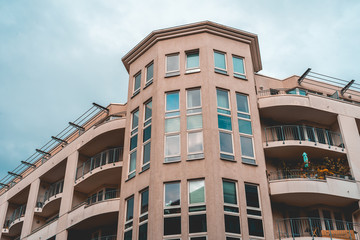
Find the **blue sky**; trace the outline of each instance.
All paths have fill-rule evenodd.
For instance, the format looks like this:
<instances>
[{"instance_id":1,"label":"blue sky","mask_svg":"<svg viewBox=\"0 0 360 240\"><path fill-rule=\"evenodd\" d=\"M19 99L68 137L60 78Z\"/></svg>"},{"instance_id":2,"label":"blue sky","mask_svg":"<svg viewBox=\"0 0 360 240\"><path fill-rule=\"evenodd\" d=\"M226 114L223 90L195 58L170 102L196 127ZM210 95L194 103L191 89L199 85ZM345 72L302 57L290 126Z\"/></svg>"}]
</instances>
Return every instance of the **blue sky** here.
<instances>
[{"instance_id":1,"label":"blue sky","mask_svg":"<svg viewBox=\"0 0 360 240\"><path fill-rule=\"evenodd\" d=\"M153 30L205 20L209 20L258 34L263 66L263 70L259 73L279 78L301 74L310 66L315 71L348 80L357 79L360 83L360 16L360 1L353 0L341 1L304 0L300 1L260 0L245 1L239 0L224 0L220 1L206 0L172 0L137 1L127 0L31 0L0 0L0 169L0 179L10 170L34 153L35 149L42 146L55 135L89 108L93 101L105 106L111 103L125 103L127 95L128 75L121 61L121 57Z\"/></svg>"}]
</instances>

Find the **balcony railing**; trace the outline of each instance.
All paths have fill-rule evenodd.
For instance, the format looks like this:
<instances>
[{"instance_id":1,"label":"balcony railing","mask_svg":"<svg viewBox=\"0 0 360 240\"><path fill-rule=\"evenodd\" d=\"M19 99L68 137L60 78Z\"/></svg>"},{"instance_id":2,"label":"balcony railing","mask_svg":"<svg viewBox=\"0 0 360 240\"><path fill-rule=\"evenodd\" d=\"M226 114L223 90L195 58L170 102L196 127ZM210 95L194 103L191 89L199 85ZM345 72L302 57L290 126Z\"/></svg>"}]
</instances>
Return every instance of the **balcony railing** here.
<instances>
[{"instance_id":1,"label":"balcony railing","mask_svg":"<svg viewBox=\"0 0 360 240\"><path fill-rule=\"evenodd\" d=\"M360 229L360 224L356 223L348 222L337 220L322 218L311 218L297 218L281 219L277 220L277 233L276 239L286 239L307 238L315 239L318 237L333 239L359 240L359 236L358 233Z\"/></svg>"},{"instance_id":2,"label":"balcony railing","mask_svg":"<svg viewBox=\"0 0 360 240\"><path fill-rule=\"evenodd\" d=\"M110 236L105 236L99 237L91 238L91 240L116 240L116 235L108 235Z\"/></svg>"},{"instance_id":3,"label":"balcony railing","mask_svg":"<svg viewBox=\"0 0 360 240\"><path fill-rule=\"evenodd\" d=\"M266 143L271 142L281 141L284 145L286 140L298 140L300 144L303 141L309 142L313 142L315 145L320 144L325 144L329 146L329 147L334 146L340 147L343 149L345 147L340 133L330 131L326 129L312 127L308 126L300 125L278 125L280 126L265 127L265 135Z\"/></svg>"},{"instance_id":4,"label":"balcony railing","mask_svg":"<svg viewBox=\"0 0 360 240\"><path fill-rule=\"evenodd\" d=\"M122 147L117 147L119 148L115 148L104 151L92 157L82 164L77 169L76 176L75 180L76 180L82 177L86 174L95 169L100 167L101 166L112 163L122 161L123 149Z\"/></svg>"},{"instance_id":5,"label":"balcony railing","mask_svg":"<svg viewBox=\"0 0 360 240\"><path fill-rule=\"evenodd\" d=\"M295 169L293 170L280 170L272 172L269 172L268 175L269 181L277 180L292 179L309 179L316 180L316 179L320 180L324 180L329 176L341 179L354 180L352 176L350 175L343 175L332 173L328 171L320 170L303 170Z\"/></svg>"},{"instance_id":6,"label":"balcony railing","mask_svg":"<svg viewBox=\"0 0 360 240\"><path fill-rule=\"evenodd\" d=\"M259 96L264 97L262 96L279 95L297 95L306 96L308 92L307 91L307 90L296 88L291 89L287 88L281 88L277 89L270 89L262 90L258 92Z\"/></svg>"},{"instance_id":7,"label":"balcony railing","mask_svg":"<svg viewBox=\"0 0 360 240\"><path fill-rule=\"evenodd\" d=\"M61 180L57 182L50 185L49 189L45 192L44 196L38 201L36 205L38 208L42 208L45 202L49 200L52 197L58 194L63 192L63 186L64 180Z\"/></svg>"},{"instance_id":8,"label":"balcony railing","mask_svg":"<svg viewBox=\"0 0 360 240\"><path fill-rule=\"evenodd\" d=\"M113 190L109 190L101 191L90 196L84 201L78 204L74 207L73 206L73 210L84 205L90 205L100 202L120 197L120 189L117 189Z\"/></svg>"},{"instance_id":9,"label":"balcony railing","mask_svg":"<svg viewBox=\"0 0 360 240\"><path fill-rule=\"evenodd\" d=\"M20 217L24 217L26 209L26 204L25 204L23 205L22 205L16 209L15 210L10 217L10 218L5 221L3 228L9 228L12 222L14 222L16 220L22 218Z\"/></svg>"}]
</instances>

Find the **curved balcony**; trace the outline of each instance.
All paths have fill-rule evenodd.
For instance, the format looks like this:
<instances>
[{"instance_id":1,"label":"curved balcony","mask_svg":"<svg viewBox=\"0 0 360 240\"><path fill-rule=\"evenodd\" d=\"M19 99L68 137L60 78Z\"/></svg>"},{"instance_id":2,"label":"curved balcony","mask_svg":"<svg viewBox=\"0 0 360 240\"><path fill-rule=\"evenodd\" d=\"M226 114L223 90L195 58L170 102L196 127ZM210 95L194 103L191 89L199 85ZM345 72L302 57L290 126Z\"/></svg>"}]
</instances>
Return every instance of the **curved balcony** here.
<instances>
[{"instance_id":1,"label":"curved balcony","mask_svg":"<svg viewBox=\"0 0 360 240\"><path fill-rule=\"evenodd\" d=\"M275 232L275 239L288 240L300 239L305 240L319 239L348 240L352 240L359 239L360 223L347 222L343 221L324 218L310 218L300 218L278 219L276 222L276 226L277 232Z\"/></svg>"},{"instance_id":2,"label":"curved balcony","mask_svg":"<svg viewBox=\"0 0 360 240\"><path fill-rule=\"evenodd\" d=\"M44 213L41 215L49 216L56 213L54 212L60 208L61 197L62 199L63 186L64 180L61 180L57 182L50 185L49 189L47 190L42 198L40 198L41 200L37 202L35 209L36 214L37 213ZM49 206L47 207L45 209L45 206Z\"/></svg>"},{"instance_id":3,"label":"curved balcony","mask_svg":"<svg viewBox=\"0 0 360 240\"><path fill-rule=\"evenodd\" d=\"M344 176L345 175L330 174L322 170L316 171L293 170L291 171L279 171L268 173L269 179L270 194L273 201L286 203L291 205L303 207L324 204L322 205L337 206L346 206L360 199L360 193L356 183L350 175Z\"/></svg>"},{"instance_id":4,"label":"curved balcony","mask_svg":"<svg viewBox=\"0 0 360 240\"><path fill-rule=\"evenodd\" d=\"M15 210L10 217L10 218L5 221L2 232L6 234L13 235L15 235L21 232L22 224L24 220L24 217L26 209L26 205L25 204L15 209Z\"/></svg>"},{"instance_id":5,"label":"curved balcony","mask_svg":"<svg viewBox=\"0 0 360 240\"><path fill-rule=\"evenodd\" d=\"M75 186L82 189L83 191L87 191L89 187L99 186L113 181L110 180L119 181L119 172L118 168L122 167L123 147L118 147L120 148L115 148L104 151L92 157L80 165L77 169L75 182Z\"/></svg>"},{"instance_id":6,"label":"curved balcony","mask_svg":"<svg viewBox=\"0 0 360 240\"><path fill-rule=\"evenodd\" d=\"M273 126L264 128L265 141L264 146L265 149L278 148L288 148L288 152L292 150L300 147L310 149L309 151L312 151L323 154L326 151L331 151L335 152L335 155L344 154L346 153L345 145L344 145L341 134L337 132L333 132L326 129L302 125L281 125L277 126Z\"/></svg>"}]
</instances>

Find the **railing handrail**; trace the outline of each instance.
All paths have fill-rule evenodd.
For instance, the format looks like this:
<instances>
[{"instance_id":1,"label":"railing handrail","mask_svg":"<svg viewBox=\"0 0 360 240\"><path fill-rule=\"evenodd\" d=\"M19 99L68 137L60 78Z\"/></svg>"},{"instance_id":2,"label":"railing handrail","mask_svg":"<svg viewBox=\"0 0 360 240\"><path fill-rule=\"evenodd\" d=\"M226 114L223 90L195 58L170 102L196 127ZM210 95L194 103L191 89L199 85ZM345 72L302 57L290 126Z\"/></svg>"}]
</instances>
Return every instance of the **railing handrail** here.
<instances>
[{"instance_id":1,"label":"railing handrail","mask_svg":"<svg viewBox=\"0 0 360 240\"><path fill-rule=\"evenodd\" d=\"M26 208L26 204L24 204L22 205L14 210L14 211L9 218L5 220L4 227L5 228L9 228L9 227L15 220L19 219L25 215Z\"/></svg>"},{"instance_id":2,"label":"railing handrail","mask_svg":"<svg viewBox=\"0 0 360 240\"><path fill-rule=\"evenodd\" d=\"M340 179L345 180L343 179L350 180L354 180L354 178L349 174L345 175L334 173L321 172L317 170L309 169L310 170L294 169L285 169L283 170L279 170L268 172L269 181L279 180L288 179L300 179L304 178L311 179L321 179L323 176L325 180L327 176L328 177L331 177ZM314 175L316 174L321 174L319 175ZM301 174L296 174L296 173L300 173ZM288 173L290 174L285 174ZM348 179L345 178L347 177Z\"/></svg>"},{"instance_id":3,"label":"railing handrail","mask_svg":"<svg viewBox=\"0 0 360 240\"><path fill-rule=\"evenodd\" d=\"M97 203L102 202L113 199L121 197L120 196L120 189L116 189L116 190L105 191L103 194L103 196L102 200L98 200L98 198L95 199L97 200L93 203L89 203L89 199L91 199L91 196L87 197L86 200L81 202L73 207L72 210L74 210L82 206L83 205L87 205L89 206ZM110 196L116 196L114 197L110 197L106 198L106 194L110 194ZM113 195L114 194L116 195Z\"/></svg>"}]
</instances>

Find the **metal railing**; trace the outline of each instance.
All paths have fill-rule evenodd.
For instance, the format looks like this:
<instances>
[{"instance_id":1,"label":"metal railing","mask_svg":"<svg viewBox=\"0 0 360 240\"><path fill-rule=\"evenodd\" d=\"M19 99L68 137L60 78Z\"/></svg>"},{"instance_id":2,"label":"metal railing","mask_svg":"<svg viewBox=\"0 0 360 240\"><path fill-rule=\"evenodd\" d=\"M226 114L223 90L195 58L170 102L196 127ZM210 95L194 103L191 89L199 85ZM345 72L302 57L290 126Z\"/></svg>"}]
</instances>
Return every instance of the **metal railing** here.
<instances>
[{"instance_id":1,"label":"metal railing","mask_svg":"<svg viewBox=\"0 0 360 240\"><path fill-rule=\"evenodd\" d=\"M82 177L89 172L101 166L112 163L122 161L123 149L123 147L117 147L119 148L115 148L104 151L92 157L86 161L78 167L76 173L75 180L77 180Z\"/></svg>"},{"instance_id":2,"label":"metal railing","mask_svg":"<svg viewBox=\"0 0 360 240\"><path fill-rule=\"evenodd\" d=\"M295 218L281 219L277 220L277 230L276 239L294 239L304 237L310 237L315 240L318 237L333 239L339 239L358 240L359 238L360 224L356 223L348 222L343 221L324 218L316 218L311 217L307 218Z\"/></svg>"},{"instance_id":3,"label":"metal railing","mask_svg":"<svg viewBox=\"0 0 360 240\"><path fill-rule=\"evenodd\" d=\"M107 235L109 236L105 236L99 237L91 238L91 240L116 240L116 235Z\"/></svg>"},{"instance_id":4,"label":"metal railing","mask_svg":"<svg viewBox=\"0 0 360 240\"><path fill-rule=\"evenodd\" d=\"M117 190L111 190L107 191L105 190L104 194L101 190L101 197L98 195L100 195L99 192L90 196L84 201L74 206L72 210L73 210L80 207L84 205L91 205L100 202L120 197L120 189L115 189Z\"/></svg>"},{"instance_id":5,"label":"metal railing","mask_svg":"<svg viewBox=\"0 0 360 240\"><path fill-rule=\"evenodd\" d=\"M325 180L327 176L331 176L332 177L341 179L354 180L354 178L350 175L342 175L324 171L320 170L304 170L294 169L292 170L281 170L270 172L268 173L268 177L269 181L277 180L290 179L314 179Z\"/></svg>"},{"instance_id":6,"label":"metal railing","mask_svg":"<svg viewBox=\"0 0 360 240\"><path fill-rule=\"evenodd\" d=\"M25 204L23 205L22 205L16 209L14 211L10 217L9 219L5 220L5 222L3 228L9 228L12 222L13 222L18 219L19 219L25 215L26 208L26 204Z\"/></svg>"},{"instance_id":7,"label":"metal railing","mask_svg":"<svg viewBox=\"0 0 360 240\"><path fill-rule=\"evenodd\" d=\"M325 144L329 146L329 148L332 146L337 146L343 149L345 148L342 138L340 133L330 131L326 129L318 128L309 126L301 125L281 125L277 126L265 127L265 133L266 145L269 142L281 141L284 143L288 140L298 140L300 144L303 141L312 142L316 145L320 143L321 144Z\"/></svg>"},{"instance_id":8,"label":"metal railing","mask_svg":"<svg viewBox=\"0 0 360 240\"><path fill-rule=\"evenodd\" d=\"M280 88L276 89L270 89L262 90L258 91L258 95L262 97L264 96L277 95L300 95L304 96L307 95L307 91L302 89L297 90L297 93L295 88L292 89L288 88Z\"/></svg>"},{"instance_id":9,"label":"metal railing","mask_svg":"<svg viewBox=\"0 0 360 240\"><path fill-rule=\"evenodd\" d=\"M63 187L64 181L63 179L59 181L50 185L49 189L47 190L46 191L43 197L42 196L38 202L37 201L36 207L41 208L43 207L44 203L50 199L52 197L58 194L63 192Z\"/></svg>"}]
</instances>

